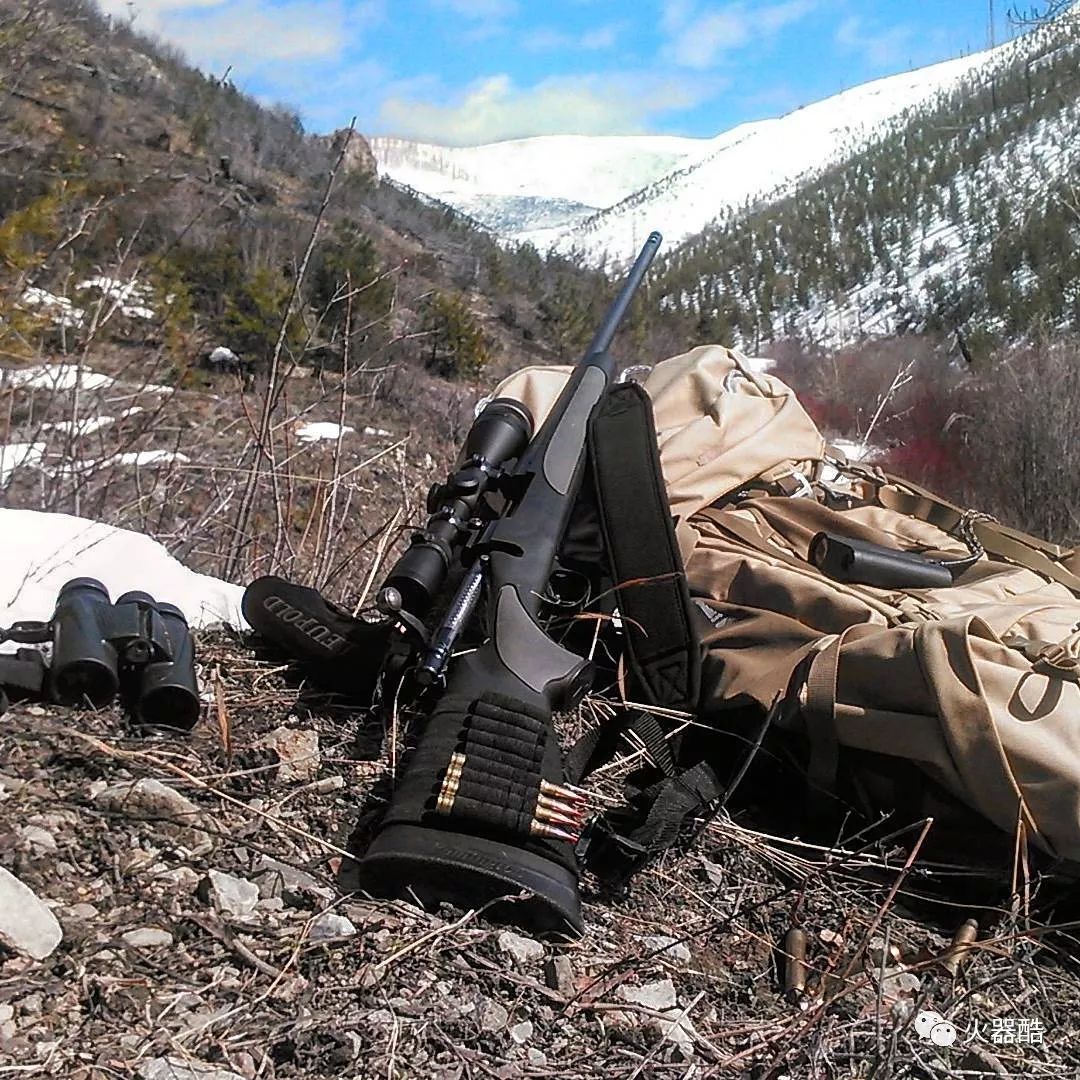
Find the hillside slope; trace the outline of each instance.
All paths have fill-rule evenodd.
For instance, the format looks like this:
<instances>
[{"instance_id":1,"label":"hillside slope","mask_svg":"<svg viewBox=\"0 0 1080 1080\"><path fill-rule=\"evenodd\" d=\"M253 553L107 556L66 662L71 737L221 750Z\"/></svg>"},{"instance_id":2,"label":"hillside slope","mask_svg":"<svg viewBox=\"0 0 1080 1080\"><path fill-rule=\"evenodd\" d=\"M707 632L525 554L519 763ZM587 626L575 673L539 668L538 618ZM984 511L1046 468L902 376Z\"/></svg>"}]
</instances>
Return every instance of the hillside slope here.
<instances>
[{"instance_id":1,"label":"hillside slope","mask_svg":"<svg viewBox=\"0 0 1080 1080\"><path fill-rule=\"evenodd\" d=\"M652 228L660 229L671 244L694 235L723 213L772 196L794 181L853 155L887 125L952 88L974 72L992 69L1012 54L1011 45L864 84L779 117L740 125L707 140L648 137L547 136L465 148L436 147L400 139L377 138L371 144L381 171L392 179L473 215L505 239L531 242L541 250L581 251L594 263L608 257L621 261Z\"/></svg>"},{"instance_id":2,"label":"hillside slope","mask_svg":"<svg viewBox=\"0 0 1080 1080\"><path fill-rule=\"evenodd\" d=\"M264 107L229 83L195 71L175 52L103 17L88 0L0 1L0 348L14 356L34 354L39 331L64 352L78 347L82 332L72 325L54 333L62 309L86 307L74 284L106 276L146 284L154 327L129 326L128 341L168 342L180 369L216 344L226 344L255 366L265 363L276 342L282 312L291 302L294 316L283 343L291 360L323 366L342 363L348 298L351 304L352 362L403 361L426 365L437 374L473 375L558 356L583 344L607 296L607 279L563 259L501 250L490 234L445 207L378 180L370 170L371 152L358 132L339 166L343 138L310 135L290 110ZM316 217L320 232L301 279L301 266Z\"/></svg>"},{"instance_id":3,"label":"hillside slope","mask_svg":"<svg viewBox=\"0 0 1080 1080\"><path fill-rule=\"evenodd\" d=\"M964 326L1008 339L1080 329L1080 213L1077 200L1080 166L1075 137L1080 121L1080 41L1076 22L1049 27L1002 54L993 68L980 67L951 91L883 131L856 155L798 183L783 196L728 215L668 255L658 288L668 309L692 315L706 336L736 336L750 344L794 336L829 346L864 337L915 331L947 331Z\"/></svg>"}]
</instances>

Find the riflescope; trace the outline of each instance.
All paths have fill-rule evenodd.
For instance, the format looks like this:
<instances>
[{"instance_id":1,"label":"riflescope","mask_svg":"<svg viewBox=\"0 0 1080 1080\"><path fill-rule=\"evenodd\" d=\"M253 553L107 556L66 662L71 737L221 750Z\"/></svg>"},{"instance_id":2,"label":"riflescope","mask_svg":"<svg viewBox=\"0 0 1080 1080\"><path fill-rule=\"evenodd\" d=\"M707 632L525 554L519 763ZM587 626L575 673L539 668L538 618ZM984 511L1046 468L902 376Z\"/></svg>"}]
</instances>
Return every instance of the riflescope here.
<instances>
[{"instance_id":1,"label":"riflescope","mask_svg":"<svg viewBox=\"0 0 1080 1080\"><path fill-rule=\"evenodd\" d=\"M377 597L377 605L386 616L397 616L404 612L418 618L427 611L443 584L454 559L472 532L484 495L497 489L504 465L520 456L532 437L534 421L525 405L511 399L496 399L485 406L470 428L456 467L444 483L433 485L427 495L427 509L430 516L424 528L413 534L409 547L393 567Z\"/></svg>"}]
</instances>

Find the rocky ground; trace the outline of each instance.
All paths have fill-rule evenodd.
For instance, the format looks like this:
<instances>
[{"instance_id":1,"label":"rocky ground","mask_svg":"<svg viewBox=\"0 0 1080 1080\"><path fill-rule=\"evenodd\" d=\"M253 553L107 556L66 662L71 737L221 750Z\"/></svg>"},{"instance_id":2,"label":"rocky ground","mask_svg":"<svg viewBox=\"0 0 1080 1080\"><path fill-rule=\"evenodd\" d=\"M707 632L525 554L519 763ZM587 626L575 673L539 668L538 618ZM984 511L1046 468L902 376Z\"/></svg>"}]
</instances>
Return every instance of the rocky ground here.
<instances>
[{"instance_id":1,"label":"rocky ground","mask_svg":"<svg viewBox=\"0 0 1080 1080\"><path fill-rule=\"evenodd\" d=\"M671 854L641 874L626 898L603 897L587 886L587 934L577 943L544 943L487 922L482 914L445 909L437 913L339 892L335 885L359 806L384 767L377 724L298 693L281 668L257 659L244 642L220 633L199 641L205 717L189 739L151 740L130 737L119 709L91 713L18 703L0 721L0 861L0 1034L0 1075L157 1080L243 1080L316 1077L605 1077L1043 1077L1080 1075L1076 942L1067 925L1050 932L1025 915L1023 903L980 912L979 945L950 972L949 939L970 908L928 921L909 900L921 866L904 871L904 853L818 851L757 832L723 815L687 853ZM785 936L795 924L807 937L807 990L786 992ZM598 807L618 793L617 767L588 783Z\"/></svg>"}]
</instances>

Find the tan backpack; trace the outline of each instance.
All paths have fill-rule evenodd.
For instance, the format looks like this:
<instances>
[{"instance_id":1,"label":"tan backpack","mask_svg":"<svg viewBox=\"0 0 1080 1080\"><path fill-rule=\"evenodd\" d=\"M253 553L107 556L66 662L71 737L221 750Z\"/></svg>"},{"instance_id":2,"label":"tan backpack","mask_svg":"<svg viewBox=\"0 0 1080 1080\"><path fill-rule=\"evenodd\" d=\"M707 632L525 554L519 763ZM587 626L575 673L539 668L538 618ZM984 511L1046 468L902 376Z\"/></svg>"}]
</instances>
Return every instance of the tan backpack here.
<instances>
[{"instance_id":1,"label":"tan backpack","mask_svg":"<svg viewBox=\"0 0 1080 1080\"><path fill-rule=\"evenodd\" d=\"M1080 579L1080 562L1073 553L1007 528L831 450L788 386L733 350L706 345L656 365L645 384L653 403L662 468L690 590L708 617L699 717L723 728L727 712L750 703L809 747L807 769L810 791L833 791L840 779L853 780L871 808L938 817L936 828L947 830L962 806L996 826L1007 851L1027 841L1051 856L1080 863ZM823 532L957 564L956 580L949 587L886 589L832 580L809 559L811 540ZM521 398L541 417L565 375L565 369L526 369L503 384L497 393Z\"/></svg>"}]
</instances>

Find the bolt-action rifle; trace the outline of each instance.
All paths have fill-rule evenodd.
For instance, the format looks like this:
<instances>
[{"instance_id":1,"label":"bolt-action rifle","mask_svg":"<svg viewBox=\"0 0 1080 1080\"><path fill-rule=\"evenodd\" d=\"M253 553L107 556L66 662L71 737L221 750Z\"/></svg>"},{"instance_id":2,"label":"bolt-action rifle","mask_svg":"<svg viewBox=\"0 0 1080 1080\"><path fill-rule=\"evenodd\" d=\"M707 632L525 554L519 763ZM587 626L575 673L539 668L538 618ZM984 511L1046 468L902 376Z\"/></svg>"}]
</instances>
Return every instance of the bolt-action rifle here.
<instances>
[{"instance_id":1,"label":"bolt-action rifle","mask_svg":"<svg viewBox=\"0 0 1080 1080\"><path fill-rule=\"evenodd\" d=\"M561 753L552 724L552 712L576 705L589 685L589 661L555 642L545 630L545 596L583 478L588 422L615 373L610 344L662 240L655 232L647 240L592 341L539 429L522 402L498 398L482 409L468 435L455 472L428 494L429 520L388 575L378 595L378 608L402 637L421 643L413 675L422 686L446 682L409 758L378 831L360 865L363 887L378 894L413 895L426 902L449 900L471 907L524 893L513 917L541 929L579 931L581 918L574 847L584 819L584 800L564 784ZM434 633L426 634L423 621L451 570L466 568L456 593ZM454 646L483 597L483 645L452 658ZM501 513L491 512L489 495L502 499Z\"/></svg>"}]
</instances>

